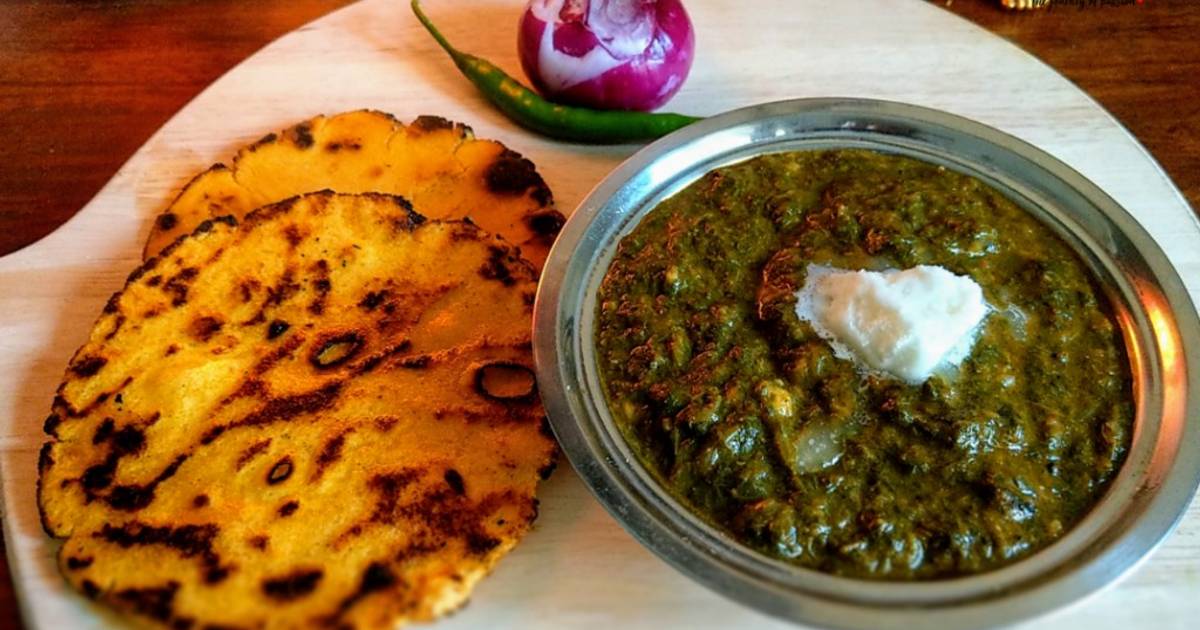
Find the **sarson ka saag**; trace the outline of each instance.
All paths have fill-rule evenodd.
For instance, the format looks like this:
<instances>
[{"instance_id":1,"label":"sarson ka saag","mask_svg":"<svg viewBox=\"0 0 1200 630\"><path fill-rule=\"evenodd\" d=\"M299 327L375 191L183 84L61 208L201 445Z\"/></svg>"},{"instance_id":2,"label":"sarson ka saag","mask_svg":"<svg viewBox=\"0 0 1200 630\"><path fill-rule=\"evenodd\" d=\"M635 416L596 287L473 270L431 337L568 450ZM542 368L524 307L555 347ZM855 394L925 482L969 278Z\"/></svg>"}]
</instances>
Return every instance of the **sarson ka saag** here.
<instances>
[{"instance_id":1,"label":"sarson ka saag","mask_svg":"<svg viewBox=\"0 0 1200 630\"><path fill-rule=\"evenodd\" d=\"M1047 227L980 180L920 161L857 149L769 154L710 172L651 211L621 242L599 291L595 334L599 372L614 419L642 462L672 494L709 522L762 553L805 567L845 576L895 580L943 578L988 571L1024 557L1058 539L1087 513L1121 465L1129 446L1134 414L1130 371L1121 338L1103 295L1079 257ZM797 300L814 268L896 272L925 266L940 268L979 287L988 309L969 337L969 351L917 383L852 359L823 331L797 314Z\"/></svg>"}]
</instances>

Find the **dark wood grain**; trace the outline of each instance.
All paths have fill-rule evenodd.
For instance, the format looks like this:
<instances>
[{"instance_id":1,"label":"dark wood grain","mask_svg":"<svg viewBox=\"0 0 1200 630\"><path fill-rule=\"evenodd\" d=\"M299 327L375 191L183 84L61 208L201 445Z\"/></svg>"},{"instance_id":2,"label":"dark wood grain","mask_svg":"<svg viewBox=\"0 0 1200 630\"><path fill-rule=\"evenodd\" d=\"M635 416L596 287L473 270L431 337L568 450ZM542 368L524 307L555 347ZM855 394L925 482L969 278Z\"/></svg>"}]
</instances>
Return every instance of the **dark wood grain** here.
<instances>
[{"instance_id":1,"label":"dark wood grain","mask_svg":"<svg viewBox=\"0 0 1200 630\"><path fill-rule=\"evenodd\" d=\"M0 4L0 139L0 254L11 252L44 236L78 211L157 128L208 84L269 41L349 1L343 0L74 1L8 1ZM956 0L937 4L1019 44L1081 86L1124 123L1165 167L1195 207L1200 207L1200 66L1200 2L1149 0L1140 5L1078 9L1070 6L1023 14L1002 11L990 0ZM20 628L5 558L0 554L0 628Z\"/></svg>"},{"instance_id":2,"label":"dark wood grain","mask_svg":"<svg viewBox=\"0 0 1200 630\"><path fill-rule=\"evenodd\" d=\"M335 8L348 4L349 0L311 0L105 1L8 1L0 4L0 136L6 140L0 144L0 254L8 253L47 234L79 210L158 127L212 81L270 41Z\"/></svg>"},{"instance_id":3,"label":"dark wood grain","mask_svg":"<svg viewBox=\"0 0 1200 630\"><path fill-rule=\"evenodd\" d=\"M1008 12L982 0L955 0L941 5L1020 45L1066 76L1103 105L1144 144L1177 184L1194 210L1200 212L1200 3L1193 0L1145 0L1140 4L1083 8L1063 5L1032 12Z\"/></svg>"}]
</instances>

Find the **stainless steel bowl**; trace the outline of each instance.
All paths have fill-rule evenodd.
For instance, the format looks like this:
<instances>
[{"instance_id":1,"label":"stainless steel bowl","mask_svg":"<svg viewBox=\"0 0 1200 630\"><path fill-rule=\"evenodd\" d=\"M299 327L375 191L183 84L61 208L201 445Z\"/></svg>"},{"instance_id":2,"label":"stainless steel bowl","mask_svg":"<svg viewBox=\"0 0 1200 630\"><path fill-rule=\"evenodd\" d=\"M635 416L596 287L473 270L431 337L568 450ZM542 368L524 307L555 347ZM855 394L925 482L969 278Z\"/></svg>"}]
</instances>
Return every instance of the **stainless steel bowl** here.
<instances>
[{"instance_id":1,"label":"stainless steel bowl","mask_svg":"<svg viewBox=\"0 0 1200 630\"><path fill-rule=\"evenodd\" d=\"M619 167L594 190L570 218L548 260L535 306L535 354L540 388L554 431L572 464L597 498L634 537L676 568L718 592L767 613L789 620L846 628L913 627L946 629L994 626L1037 615L1075 601L1110 584L1139 564L1176 525L1200 481L1200 342L1200 320L1178 275L1154 241L1115 201L1068 166L1032 146L986 126L941 112L892 102L838 99L803 99L736 110L695 124L652 144ZM997 188L1061 235L1081 255L1107 293L1124 336L1132 366L1137 407L1135 428L1128 458L1104 497L1076 527L1050 546L1011 565L975 576L924 582L869 581L834 576L777 561L748 548L701 520L661 488L628 447L609 413L598 376L593 343L597 290L621 239L658 203L711 170L761 154L782 151L852 147L910 156L974 176Z\"/></svg>"}]
</instances>

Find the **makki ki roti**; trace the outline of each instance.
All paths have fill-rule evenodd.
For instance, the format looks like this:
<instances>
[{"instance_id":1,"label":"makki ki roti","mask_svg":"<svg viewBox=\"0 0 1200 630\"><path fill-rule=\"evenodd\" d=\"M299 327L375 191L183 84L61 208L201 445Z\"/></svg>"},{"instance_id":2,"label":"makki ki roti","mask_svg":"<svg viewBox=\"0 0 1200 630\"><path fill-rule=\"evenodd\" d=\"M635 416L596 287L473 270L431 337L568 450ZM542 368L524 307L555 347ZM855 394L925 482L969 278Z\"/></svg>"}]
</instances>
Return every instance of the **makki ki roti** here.
<instances>
[{"instance_id":1,"label":"makki ki roti","mask_svg":"<svg viewBox=\"0 0 1200 630\"><path fill-rule=\"evenodd\" d=\"M524 257L540 269L565 218L554 207L551 193L531 162L498 142L475 138L470 127L433 116L420 116L407 126L388 114L362 109L329 117L319 116L267 136L239 151L229 166L218 164L195 177L153 224L143 255L147 259L205 220L228 215L240 218L257 207L297 195L324 189L347 193L378 192L400 195L409 200L417 212L431 219L471 219L480 227L519 247Z\"/></svg>"},{"instance_id":2,"label":"makki ki roti","mask_svg":"<svg viewBox=\"0 0 1200 630\"><path fill-rule=\"evenodd\" d=\"M537 514L536 485L552 468L556 447L547 432L533 382L530 317L537 273L510 246L467 221L427 221L402 199L382 194L344 195L322 191L267 206L242 218L207 221L131 274L125 288L113 296L67 370L44 428L51 437L40 454L39 504L45 529L63 540L58 565L70 584L90 597L163 626L240 628L325 627L382 628L435 617L462 605L474 585L524 534Z\"/></svg>"}]
</instances>

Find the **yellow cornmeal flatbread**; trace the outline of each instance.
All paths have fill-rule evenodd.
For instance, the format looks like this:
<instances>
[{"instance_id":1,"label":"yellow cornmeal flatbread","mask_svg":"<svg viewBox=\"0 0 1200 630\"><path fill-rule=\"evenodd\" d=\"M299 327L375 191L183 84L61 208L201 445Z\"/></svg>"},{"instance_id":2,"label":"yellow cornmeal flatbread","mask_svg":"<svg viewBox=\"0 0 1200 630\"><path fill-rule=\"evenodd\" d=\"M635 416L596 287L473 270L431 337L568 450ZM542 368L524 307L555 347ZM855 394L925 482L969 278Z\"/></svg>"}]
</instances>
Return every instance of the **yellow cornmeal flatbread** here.
<instances>
[{"instance_id":1,"label":"yellow cornmeal flatbread","mask_svg":"<svg viewBox=\"0 0 1200 630\"><path fill-rule=\"evenodd\" d=\"M39 503L46 531L64 540L58 562L69 583L91 598L166 627L276 628L313 627L387 628L409 620L428 620L462 605L476 582L520 539L536 516L535 485L551 468L555 446L547 434L533 379L530 344L535 272L508 244L465 221L426 221L398 197L321 192L266 206L243 218L208 221L132 273L125 288L113 296L68 368L45 427L51 438L40 453Z\"/></svg>"},{"instance_id":2,"label":"yellow cornmeal flatbread","mask_svg":"<svg viewBox=\"0 0 1200 630\"><path fill-rule=\"evenodd\" d=\"M330 117L320 116L270 135L239 151L229 167L218 164L194 178L153 224L145 249L145 258L152 256L181 235L189 233L203 221L225 215L241 217L257 207L300 194L326 189L345 193L380 192L400 195L411 201L416 211L431 219L470 219L482 228L520 247L523 256L540 269L564 219L553 205L551 193L530 161L496 141L476 139L467 126L425 115L406 126L388 114L372 111L355 111Z\"/></svg>"}]
</instances>

